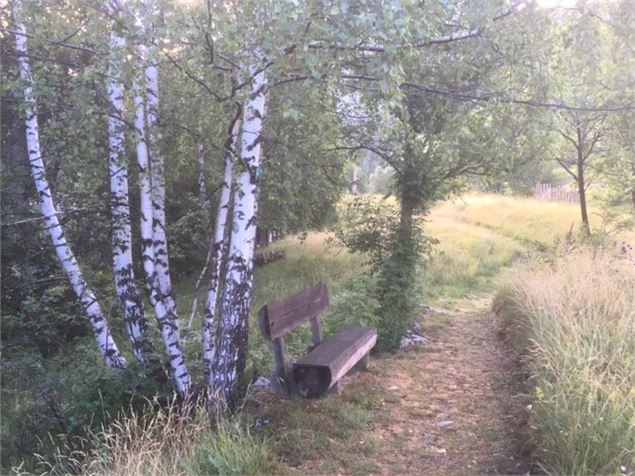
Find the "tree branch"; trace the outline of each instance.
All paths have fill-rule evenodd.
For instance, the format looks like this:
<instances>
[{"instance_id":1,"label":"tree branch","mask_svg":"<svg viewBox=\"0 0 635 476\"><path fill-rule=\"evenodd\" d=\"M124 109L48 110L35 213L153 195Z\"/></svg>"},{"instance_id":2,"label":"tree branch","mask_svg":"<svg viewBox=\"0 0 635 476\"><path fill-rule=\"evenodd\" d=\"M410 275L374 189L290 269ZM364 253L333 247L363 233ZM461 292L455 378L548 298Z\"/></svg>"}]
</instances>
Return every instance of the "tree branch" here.
<instances>
[{"instance_id":1,"label":"tree branch","mask_svg":"<svg viewBox=\"0 0 635 476\"><path fill-rule=\"evenodd\" d=\"M577 183L579 178L578 178L577 174L574 173L564 161L558 158L555 159L559 164L567 173L573 177Z\"/></svg>"}]
</instances>

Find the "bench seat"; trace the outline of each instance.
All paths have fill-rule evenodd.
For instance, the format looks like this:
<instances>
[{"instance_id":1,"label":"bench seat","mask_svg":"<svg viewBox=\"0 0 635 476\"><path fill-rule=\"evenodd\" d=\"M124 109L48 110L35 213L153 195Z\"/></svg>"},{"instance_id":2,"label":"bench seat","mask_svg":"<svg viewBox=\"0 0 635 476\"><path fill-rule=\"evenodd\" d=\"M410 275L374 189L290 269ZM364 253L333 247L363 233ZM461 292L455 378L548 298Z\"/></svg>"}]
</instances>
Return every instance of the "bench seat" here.
<instances>
[{"instance_id":1,"label":"bench seat","mask_svg":"<svg viewBox=\"0 0 635 476\"><path fill-rule=\"evenodd\" d=\"M316 397L324 393L333 386L352 368L361 360L366 357L377 341L377 333L375 329L356 326L352 326L344 329L320 344L306 356L293 363L293 376L297 391L301 395L305 397Z\"/></svg>"}]
</instances>

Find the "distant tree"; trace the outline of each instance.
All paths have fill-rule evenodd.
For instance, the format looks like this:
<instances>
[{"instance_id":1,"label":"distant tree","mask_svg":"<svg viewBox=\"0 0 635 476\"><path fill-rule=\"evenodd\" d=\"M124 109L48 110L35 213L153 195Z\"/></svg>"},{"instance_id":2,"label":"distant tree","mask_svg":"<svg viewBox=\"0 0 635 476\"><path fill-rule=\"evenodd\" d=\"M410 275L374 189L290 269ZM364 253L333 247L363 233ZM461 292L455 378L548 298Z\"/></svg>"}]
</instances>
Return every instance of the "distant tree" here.
<instances>
[{"instance_id":1,"label":"distant tree","mask_svg":"<svg viewBox=\"0 0 635 476\"><path fill-rule=\"evenodd\" d=\"M375 193L385 195L389 194L393 188L394 174L394 169L387 165L385 166L378 165L372 174L370 175L368 188L370 193Z\"/></svg>"},{"instance_id":2,"label":"distant tree","mask_svg":"<svg viewBox=\"0 0 635 476\"><path fill-rule=\"evenodd\" d=\"M614 133L615 119L630 110L632 100L629 96L628 77L633 77L627 66L633 62L632 48L621 51L626 54L619 60L615 55L616 31L602 18L619 6L608 4L593 4L569 10L557 19L552 19L553 23L545 40L552 53L546 80L550 95L555 98L555 103L566 104L571 107L553 108L554 119L553 130L556 137L552 150L556 161L575 182L580 198L580 212L583 230L588 233L590 229L587 194L590 183L606 181L610 176L609 170L622 161L611 137ZM622 14L628 15L626 7Z\"/></svg>"}]
</instances>

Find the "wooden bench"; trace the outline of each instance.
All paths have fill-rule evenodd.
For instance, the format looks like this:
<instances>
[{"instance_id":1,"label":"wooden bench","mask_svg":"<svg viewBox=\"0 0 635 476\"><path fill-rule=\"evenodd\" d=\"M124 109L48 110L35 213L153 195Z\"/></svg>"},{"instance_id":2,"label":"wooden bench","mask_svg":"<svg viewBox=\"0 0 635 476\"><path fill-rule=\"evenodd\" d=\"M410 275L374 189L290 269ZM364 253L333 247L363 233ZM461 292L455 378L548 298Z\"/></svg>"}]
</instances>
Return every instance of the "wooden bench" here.
<instances>
[{"instance_id":1,"label":"wooden bench","mask_svg":"<svg viewBox=\"0 0 635 476\"><path fill-rule=\"evenodd\" d=\"M288 394L298 394L304 397L318 397L334 386L339 391L339 382L344 375L359 363L365 368L368 364L368 357L377 340L377 333L375 329L354 326L346 328L324 342L319 319L320 313L329 307L327 287L323 282L305 289L296 294L262 307L259 313L259 324L264 337L272 342L276 364L276 376ZM291 365L287 362L283 337L286 333L307 322L311 322L312 344L309 348L309 353Z\"/></svg>"}]
</instances>

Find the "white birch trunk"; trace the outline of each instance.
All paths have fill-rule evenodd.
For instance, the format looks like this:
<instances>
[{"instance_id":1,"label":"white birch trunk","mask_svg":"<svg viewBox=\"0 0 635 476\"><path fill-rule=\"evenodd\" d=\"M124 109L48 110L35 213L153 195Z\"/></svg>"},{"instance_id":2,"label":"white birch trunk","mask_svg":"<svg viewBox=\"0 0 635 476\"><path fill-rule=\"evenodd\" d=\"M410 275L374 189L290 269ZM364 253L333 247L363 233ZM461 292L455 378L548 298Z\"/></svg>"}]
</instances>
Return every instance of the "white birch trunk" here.
<instances>
[{"instance_id":1,"label":"white birch trunk","mask_svg":"<svg viewBox=\"0 0 635 476\"><path fill-rule=\"evenodd\" d=\"M204 374L205 381L209 386L213 385L213 363L215 358L216 338L216 307L218 299L221 269L226 248L225 238L226 234L228 213L230 205L231 189L233 178L233 167L235 151L240 134L241 121L239 108L230 126L227 144L228 150L225 159L223 182L221 188L215 223L215 227L212 246L211 273L203 319L202 330L202 339Z\"/></svg>"},{"instance_id":2,"label":"white birch trunk","mask_svg":"<svg viewBox=\"0 0 635 476\"><path fill-rule=\"evenodd\" d=\"M234 196L233 223L230 241L226 275L221 300L218 347L216 351L212 381L212 389L224 402L231 402L235 397L236 386L244 370L247 347L248 329L253 287L253 260L255 245L257 204L259 189L262 124L265 112L265 75L264 70L257 73L253 67L250 71L252 76L251 95L244 108L241 141L241 159L243 168L237 180Z\"/></svg>"},{"instance_id":3,"label":"white birch trunk","mask_svg":"<svg viewBox=\"0 0 635 476\"><path fill-rule=\"evenodd\" d=\"M109 162L113 235L113 264L117 294L123 308L124 320L136 359L140 362L145 362L149 344L145 336L147 321L141 295L136 285L133 267L131 229L127 169L124 146L125 142L124 131L122 119L124 114L124 89L121 79L121 62L120 58L123 53L124 39L112 28L109 45L111 56L109 60L108 93L110 112L108 122L109 150ZM120 7L114 2L109 2L107 6L112 15L120 15Z\"/></svg>"},{"instance_id":4,"label":"white birch trunk","mask_svg":"<svg viewBox=\"0 0 635 476\"><path fill-rule=\"evenodd\" d=\"M21 0L14 0L13 5L16 33L16 48L20 70L20 76L24 84L24 93L26 121L26 141L30 165L39 199L40 209L46 223L46 228L50 236L58 257L74 291L79 298L92 326L100 353L103 355L109 367L122 368L125 364L125 360L114 341L106 318L94 294L87 284L76 260L68 245L55 208L48 182L46 178L44 164L41 155L39 139L38 120L35 101L33 95L33 81L31 68L28 57L26 31L21 19Z\"/></svg>"},{"instance_id":5,"label":"white birch trunk","mask_svg":"<svg viewBox=\"0 0 635 476\"><path fill-rule=\"evenodd\" d=\"M144 67L146 94L146 110L147 140L151 171L151 188L153 207L153 239L155 270L160 284L161 290L166 299L172 294L168 260L165 213L165 192L164 159L159 150L160 135L159 126L159 95L158 72L158 48L152 43L157 40L154 34L152 21L156 16L154 0L143 0L152 19L144 19L145 30L149 43L146 50L146 61Z\"/></svg>"},{"instance_id":6,"label":"white birch trunk","mask_svg":"<svg viewBox=\"0 0 635 476\"><path fill-rule=\"evenodd\" d=\"M180 326L177 308L170 277L168 244L166 232L167 228L165 210L165 181L164 158L160 151L159 108L158 57L158 49L154 43L157 39L154 33L152 21L158 17L158 11L154 0L144 0L150 18L146 18L144 22L147 36L150 40L147 50L145 73L147 100L146 108L148 152L150 157L152 210L153 215L152 234L154 253L154 268L158 281L163 301L170 314L171 326L176 339L180 340Z\"/></svg>"},{"instance_id":7,"label":"white birch trunk","mask_svg":"<svg viewBox=\"0 0 635 476\"><path fill-rule=\"evenodd\" d=\"M156 272L153 231L153 206L150 167L145 131L145 124L146 116L143 89L139 83L135 82L134 86L135 126L137 133L137 144L136 148L139 171L140 199L140 231L142 242L142 257L147 289L150 302L154 309L156 317L168 356L173 380L178 392L183 395L189 391L190 379L180 344L178 325L178 320L164 299ZM141 60L145 60L144 47L139 48Z\"/></svg>"},{"instance_id":8,"label":"white birch trunk","mask_svg":"<svg viewBox=\"0 0 635 476\"><path fill-rule=\"evenodd\" d=\"M358 195L358 169L356 164L353 164L353 175L351 185L351 193L354 195Z\"/></svg>"}]
</instances>

